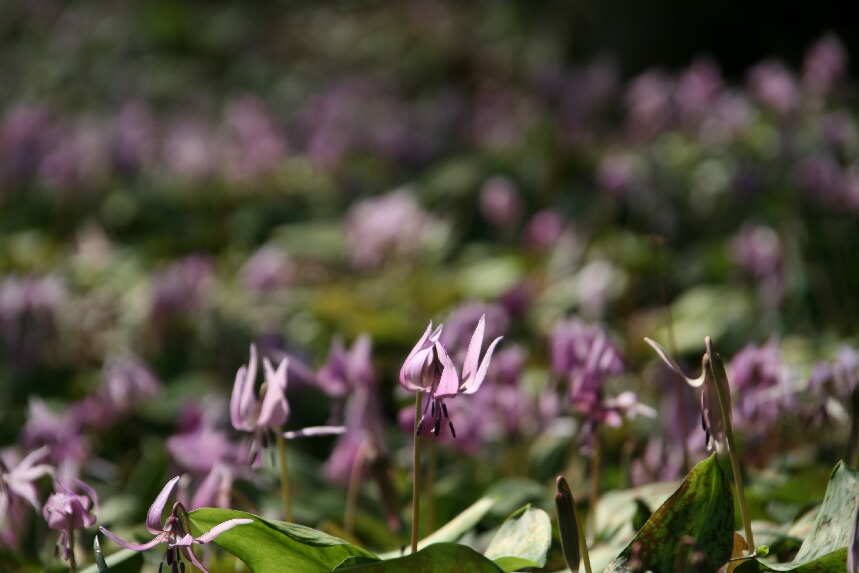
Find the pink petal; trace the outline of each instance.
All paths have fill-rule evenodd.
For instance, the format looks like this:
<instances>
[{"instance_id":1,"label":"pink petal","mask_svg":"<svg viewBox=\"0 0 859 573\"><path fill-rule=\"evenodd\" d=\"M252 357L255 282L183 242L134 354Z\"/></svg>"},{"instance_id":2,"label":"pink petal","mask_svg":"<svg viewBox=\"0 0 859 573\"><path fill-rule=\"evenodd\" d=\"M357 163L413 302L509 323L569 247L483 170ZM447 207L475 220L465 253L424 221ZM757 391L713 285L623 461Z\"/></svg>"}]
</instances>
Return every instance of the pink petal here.
<instances>
[{"instance_id":1,"label":"pink petal","mask_svg":"<svg viewBox=\"0 0 859 573\"><path fill-rule=\"evenodd\" d=\"M409 382L407 378L407 367L411 362L413 358L418 352L424 348L424 344L428 338L432 329L432 324L431 320L426 330L417 343L407 356L400 373L400 384L410 390L414 385Z\"/></svg>"},{"instance_id":2,"label":"pink petal","mask_svg":"<svg viewBox=\"0 0 859 573\"><path fill-rule=\"evenodd\" d=\"M438 357L443 367L441 377L433 396L437 398L442 398L456 395L459 388L459 380L455 366L441 343L436 342L435 346Z\"/></svg>"},{"instance_id":3,"label":"pink petal","mask_svg":"<svg viewBox=\"0 0 859 573\"><path fill-rule=\"evenodd\" d=\"M466 379L462 387L462 393L467 394L472 394L477 391L482 384L486 376L492 355L497 344L501 341L503 337L498 337L490 344L476 374L473 379Z\"/></svg>"},{"instance_id":4,"label":"pink petal","mask_svg":"<svg viewBox=\"0 0 859 573\"><path fill-rule=\"evenodd\" d=\"M98 529L106 536L122 547L134 551L142 551L147 550L162 542L166 541L166 533L161 533L147 543L141 544L126 541L120 538L102 526Z\"/></svg>"},{"instance_id":5,"label":"pink petal","mask_svg":"<svg viewBox=\"0 0 859 573\"><path fill-rule=\"evenodd\" d=\"M161 516L167 500L172 490L176 483L180 478L180 476L176 476L167 483L157 497L151 506L147 514L146 526L150 533L157 534L163 532L163 527L161 524Z\"/></svg>"},{"instance_id":6,"label":"pink petal","mask_svg":"<svg viewBox=\"0 0 859 573\"><path fill-rule=\"evenodd\" d=\"M252 519L231 519L215 526L209 531L196 539L196 543L208 543L224 532L239 525L254 523Z\"/></svg>"},{"instance_id":7,"label":"pink petal","mask_svg":"<svg viewBox=\"0 0 859 573\"><path fill-rule=\"evenodd\" d=\"M292 439L304 437L311 437L335 435L340 435L346 432L346 428L343 426L313 426L294 431L283 432L282 435L285 439Z\"/></svg>"},{"instance_id":8,"label":"pink petal","mask_svg":"<svg viewBox=\"0 0 859 573\"><path fill-rule=\"evenodd\" d=\"M257 427L273 427L280 426L286 421L289 411L288 403L285 396L287 381L288 358L284 358L280 363L276 371L272 367L268 359L264 359L264 364L266 383L266 392L262 404L260 415L256 423Z\"/></svg>"},{"instance_id":9,"label":"pink petal","mask_svg":"<svg viewBox=\"0 0 859 573\"><path fill-rule=\"evenodd\" d=\"M470 379L476 372L483 340L485 325L485 313L480 319L470 341L465 357L462 372L462 376L464 380Z\"/></svg>"},{"instance_id":10,"label":"pink petal","mask_svg":"<svg viewBox=\"0 0 859 573\"><path fill-rule=\"evenodd\" d=\"M232 424L235 429L239 431L247 431L249 428L244 419L241 409L241 397L245 387L248 383L247 372L247 368L243 365L237 372L231 397L230 406L230 415Z\"/></svg>"},{"instance_id":11,"label":"pink petal","mask_svg":"<svg viewBox=\"0 0 859 573\"><path fill-rule=\"evenodd\" d=\"M254 388L257 376L258 359L256 346L253 343L250 347L250 359L248 364L246 377L239 403L239 412L242 419L247 420L254 408L256 403L254 396Z\"/></svg>"}]
</instances>

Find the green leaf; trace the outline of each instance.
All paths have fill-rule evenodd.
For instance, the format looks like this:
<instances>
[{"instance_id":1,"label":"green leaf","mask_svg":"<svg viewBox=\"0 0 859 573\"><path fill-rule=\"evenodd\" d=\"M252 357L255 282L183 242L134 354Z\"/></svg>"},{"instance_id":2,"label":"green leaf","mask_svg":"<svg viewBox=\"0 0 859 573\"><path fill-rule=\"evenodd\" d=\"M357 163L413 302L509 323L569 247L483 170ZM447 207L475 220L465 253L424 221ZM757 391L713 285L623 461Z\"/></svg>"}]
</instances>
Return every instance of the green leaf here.
<instances>
[{"instance_id":1,"label":"green leaf","mask_svg":"<svg viewBox=\"0 0 859 573\"><path fill-rule=\"evenodd\" d=\"M758 562L757 570L747 565L748 571L773 571L803 573L814 573L845 572L846 549L849 544L854 511L859 495L859 472L850 468L840 461L832 472L822 505L818 513L808 537L804 541L793 561L786 563L770 563Z\"/></svg>"},{"instance_id":2,"label":"green leaf","mask_svg":"<svg viewBox=\"0 0 859 573\"><path fill-rule=\"evenodd\" d=\"M546 557L552 538L552 532L550 518L546 512L526 505L512 514L501 526L484 554L488 558L494 561L506 572L515 571L525 567L542 567L546 561Z\"/></svg>"},{"instance_id":3,"label":"green leaf","mask_svg":"<svg viewBox=\"0 0 859 573\"><path fill-rule=\"evenodd\" d=\"M734 508L731 487L714 454L695 466L678 489L647 521L632 541L608 567L605 573L626 573L631 571L630 562L634 545L638 544L640 550L639 555L643 563L643 570L650 570L656 573L673 573L676 569L676 559L682 537L689 536L697 540L697 545L706 555L703 570L715 571L730 558L733 545L734 525Z\"/></svg>"},{"instance_id":4,"label":"green leaf","mask_svg":"<svg viewBox=\"0 0 859 573\"><path fill-rule=\"evenodd\" d=\"M419 550L434 544L453 542L457 540L465 533L473 528L490 510L497 501L496 496L487 496L481 498L432 534L422 540L418 544ZM400 556L399 550L379 555L384 560L390 559Z\"/></svg>"},{"instance_id":5,"label":"green leaf","mask_svg":"<svg viewBox=\"0 0 859 573\"><path fill-rule=\"evenodd\" d=\"M415 572L426 573L503 573L501 569L494 563L467 546L449 543L442 543L432 545L414 554L389 560L342 569L342 571L350 573L411 573Z\"/></svg>"},{"instance_id":6,"label":"green leaf","mask_svg":"<svg viewBox=\"0 0 859 573\"><path fill-rule=\"evenodd\" d=\"M253 573L318 573L331 571L350 557L362 557L370 559L377 559L372 553L314 529L295 524L269 520L241 511L210 508L203 508L188 513L194 535L200 535L218 524L231 519L241 518L252 519L253 523L237 526L219 535L213 542L242 560Z\"/></svg>"}]
</instances>

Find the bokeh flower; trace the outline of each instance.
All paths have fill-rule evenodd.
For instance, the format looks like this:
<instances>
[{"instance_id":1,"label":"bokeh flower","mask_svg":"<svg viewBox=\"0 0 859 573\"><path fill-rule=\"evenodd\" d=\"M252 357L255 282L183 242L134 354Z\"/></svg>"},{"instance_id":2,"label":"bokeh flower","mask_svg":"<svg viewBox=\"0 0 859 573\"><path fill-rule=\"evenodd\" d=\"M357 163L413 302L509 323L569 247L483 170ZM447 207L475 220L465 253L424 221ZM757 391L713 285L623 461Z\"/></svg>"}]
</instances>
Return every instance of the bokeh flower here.
<instances>
[{"instance_id":1,"label":"bokeh flower","mask_svg":"<svg viewBox=\"0 0 859 573\"><path fill-rule=\"evenodd\" d=\"M56 548L61 554L63 559L67 561L73 560L73 550L74 530L90 526L95 523L98 506L98 497L93 489L79 479L73 481L84 494L78 494L72 489L65 486L59 482L55 483L55 492L50 495L42 509L42 514L49 527L60 532Z\"/></svg>"}]
</instances>

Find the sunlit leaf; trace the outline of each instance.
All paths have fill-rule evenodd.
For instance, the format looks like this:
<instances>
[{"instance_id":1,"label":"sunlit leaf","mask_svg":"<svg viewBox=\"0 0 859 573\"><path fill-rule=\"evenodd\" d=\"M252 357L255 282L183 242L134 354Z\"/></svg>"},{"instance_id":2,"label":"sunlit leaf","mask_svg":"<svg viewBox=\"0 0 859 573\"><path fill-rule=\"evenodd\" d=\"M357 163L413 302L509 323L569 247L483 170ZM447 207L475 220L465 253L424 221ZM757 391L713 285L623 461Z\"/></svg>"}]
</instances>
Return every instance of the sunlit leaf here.
<instances>
[{"instance_id":1,"label":"sunlit leaf","mask_svg":"<svg viewBox=\"0 0 859 573\"><path fill-rule=\"evenodd\" d=\"M376 558L373 554L337 538L308 527L295 524L268 520L242 511L210 508L202 508L188 514L196 536L227 520L238 518L251 518L253 523L235 527L219 535L213 542L242 560L252 573L318 573L330 571L350 557Z\"/></svg>"},{"instance_id":2,"label":"sunlit leaf","mask_svg":"<svg viewBox=\"0 0 859 573\"><path fill-rule=\"evenodd\" d=\"M546 555L551 544L552 534L550 519L547 513L543 510L525 506L509 517L498 531L484 554L488 558L494 561L505 571L514 571L527 567L542 567L546 561Z\"/></svg>"},{"instance_id":3,"label":"sunlit leaf","mask_svg":"<svg viewBox=\"0 0 859 573\"><path fill-rule=\"evenodd\" d=\"M772 563L758 562L756 569L753 563L737 569L737 572L756 571L774 571L802 573L815 573L844 572L854 509L859 498L859 472L848 467L840 461L832 473L821 508L818 513L809 535L805 540L793 561L786 563Z\"/></svg>"},{"instance_id":4,"label":"sunlit leaf","mask_svg":"<svg viewBox=\"0 0 859 573\"><path fill-rule=\"evenodd\" d=\"M632 571L630 564L634 545L638 545L644 569L656 573L676 571L676 558L683 538L687 536L695 539L698 547L705 555L704 570L715 571L730 558L734 540L734 510L732 493L727 478L717 462L714 454L694 467L679 488L647 521L632 541L608 567L605 573L626 573Z\"/></svg>"},{"instance_id":5,"label":"sunlit leaf","mask_svg":"<svg viewBox=\"0 0 859 573\"><path fill-rule=\"evenodd\" d=\"M442 543L432 545L414 554L389 560L336 570L352 573L411 573L415 572L426 573L502 573L503 570L494 563L467 546L449 543Z\"/></svg>"}]
</instances>

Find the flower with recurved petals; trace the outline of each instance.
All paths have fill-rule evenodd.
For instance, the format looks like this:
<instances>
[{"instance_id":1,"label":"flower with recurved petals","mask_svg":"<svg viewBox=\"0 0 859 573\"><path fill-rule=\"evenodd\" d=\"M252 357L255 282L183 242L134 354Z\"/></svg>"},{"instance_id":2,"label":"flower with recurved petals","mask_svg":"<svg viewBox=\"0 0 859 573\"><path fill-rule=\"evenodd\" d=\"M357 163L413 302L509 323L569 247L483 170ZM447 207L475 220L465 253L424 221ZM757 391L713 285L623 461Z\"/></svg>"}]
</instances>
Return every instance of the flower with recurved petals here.
<instances>
[{"instance_id":1,"label":"flower with recurved petals","mask_svg":"<svg viewBox=\"0 0 859 573\"><path fill-rule=\"evenodd\" d=\"M147 514L146 524L149 532L156 536L151 540L141 544L125 541L103 527L98 528L102 533L124 548L134 551L144 551L162 543L168 543L163 560L170 568L171 573L185 572L183 557L205 573L209 573L193 552L193 545L208 543L224 532L238 525L253 523L251 519L231 519L217 525L206 533L196 538L191 534L186 511L181 503L174 504L171 515L160 525L162 511L173 488L180 478L177 476L168 482L154 501Z\"/></svg>"},{"instance_id":2,"label":"flower with recurved petals","mask_svg":"<svg viewBox=\"0 0 859 573\"><path fill-rule=\"evenodd\" d=\"M262 449L267 445L270 434L276 433L287 439L310 436L337 435L346 431L342 426L317 426L289 432L281 432L281 426L286 423L290 411L286 396L288 359L284 358L275 370L268 358L264 358L265 381L261 387L258 401L254 394L254 388L257 372L257 351L255 345L251 345L251 355L249 365L241 367L237 373L230 403L230 414L233 427L239 431L250 432L254 434L251 450L253 457L252 467L262 466Z\"/></svg>"},{"instance_id":3,"label":"flower with recurved petals","mask_svg":"<svg viewBox=\"0 0 859 573\"><path fill-rule=\"evenodd\" d=\"M485 314L480 320L473 334L466 353L461 373L461 378L447 351L439 340L444 325L441 325L433 332L431 323L417 344L409 354L401 369L400 382L405 389L414 392L424 392L430 395L416 429L419 435L428 410L433 421L433 434L439 436L442 414L447 420L452 434L455 438L455 431L449 418L444 400L460 394L472 394L477 391L484 381L494 349L502 337L498 337L489 345L482 361L479 360L485 328Z\"/></svg>"}]
</instances>

